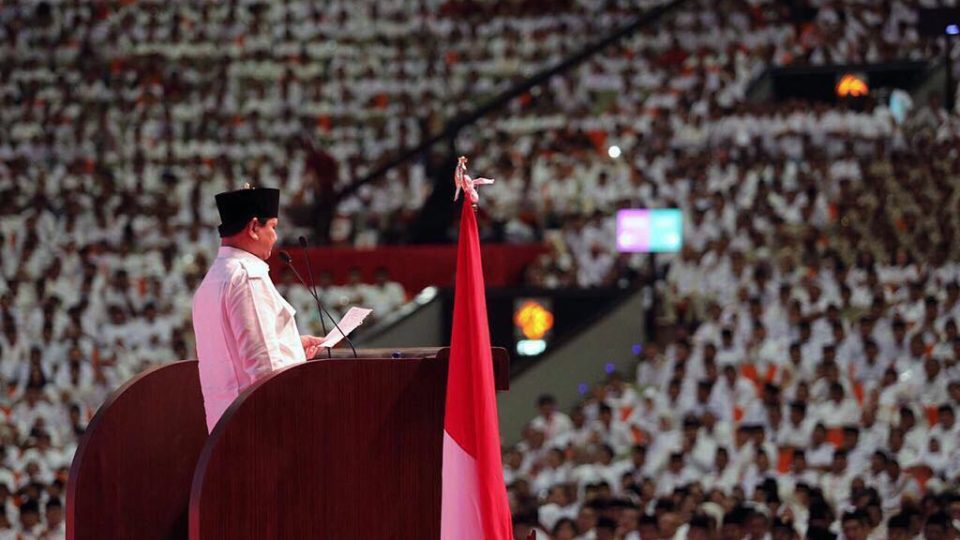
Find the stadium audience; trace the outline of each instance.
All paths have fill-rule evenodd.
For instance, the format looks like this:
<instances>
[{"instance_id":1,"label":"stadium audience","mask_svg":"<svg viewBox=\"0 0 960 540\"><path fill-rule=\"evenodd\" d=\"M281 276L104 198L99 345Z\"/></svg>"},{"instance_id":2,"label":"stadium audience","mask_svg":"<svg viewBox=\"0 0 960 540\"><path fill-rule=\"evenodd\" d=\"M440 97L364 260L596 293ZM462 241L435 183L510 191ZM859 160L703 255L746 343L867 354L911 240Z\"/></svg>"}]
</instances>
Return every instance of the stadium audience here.
<instances>
[{"instance_id":1,"label":"stadium audience","mask_svg":"<svg viewBox=\"0 0 960 540\"><path fill-rule=\"evenodd\" d=\"M485 192L481 224L510 242L547 241L553 249L526 272L530 284L547 288L617 286L646 271L663 275L657 339L644 347L635 378L612 375L566 417L547 396L517 447L506 450L504 462L519 533L531 525L558 538L809 537L891 538L947 535L960 517L960 501L950 490L960 473L955 409L960 399L960 297L957 234L960 223L960 120L933 101L902 117L876 101L853 109L805 104L749 105L743 101L749 84L769 64L880 61L936 57L939 46L912 31L918 1L856 2L749 0L695 0L679 12L464 130L457 142L475 170L499 180ZM5 421L0 423L0 538L63 538L62 500L67 468L87 421L113 388L150 365L191 356L190 298L217 245L212 194L248 183L280 186L294 202L284 220L288 240L308 231L293 225L295 212L349 183L510 84L568 56L659 0L383 1L174 3L9 0L0 5L0 394ZM400 166L338 204L331 234L335 243L370 246L389 241L432 192L422 161ZM674 206L685 210L685 251L650 268L613 250L611 211L624 206ZM323 282L327 306L374 305L387 314L406 294L381 273L376 284ZM293 285L283 292L302 314L314 313L309 293ZM312 333L317 319L298 318Z\"/></svg>"},{"instance_id":2,"label":"stadium audience","mask_svg":"<svg viewBox=\"0 0 960 540\"><path fill-rule=\"evenodd\" d=\"M600 538L602 518L615 521L618 538L644 537L640 523L622 518L626 508L657 516L653 538L696 536L693 523L713 517L712 533L762 536L893 538L905 522L913 534L956 536L956 516L946 510L960 507L959 431L955 418L960 396L960 344L957 327L960 269L956 244L960 203L960 137L897 124L882 110L860 113L826 110L814 116L788 105L770 116L790 125L790 114L807 115L796 157L788 157L772 121L741 145L721 134L722 151L705 144L708 160L679 150L672 155L681 172L662 183L684 195L667 201L686 210L685 250L666 264L657 334L639 355L634 382L625 386L619 373L594 388L566 422L550 396L541 397L540 415L528 426L523 440L536 442L536 453L522 443L507 453L518 466L507 475L519 534L534 526L545 535L564 517L551 504L558 487L576 492L570 512L589 507L594 520L561 524L578 538ZM527 487L541 505L521 505L516 486L528 477L538 479ZM576 245L591 234L583 227L558 249ZM571 473L566 477L552 474L559 462ZM682 532L675 533L674 514L681 516ZM597 230L609 225L609 217L597 218ZM763 127L766 114L751 117ZM875 127L857 133L856 126L869 124ZM708 132L724 123L706 123Z\"/></svg>"}]
</instances>

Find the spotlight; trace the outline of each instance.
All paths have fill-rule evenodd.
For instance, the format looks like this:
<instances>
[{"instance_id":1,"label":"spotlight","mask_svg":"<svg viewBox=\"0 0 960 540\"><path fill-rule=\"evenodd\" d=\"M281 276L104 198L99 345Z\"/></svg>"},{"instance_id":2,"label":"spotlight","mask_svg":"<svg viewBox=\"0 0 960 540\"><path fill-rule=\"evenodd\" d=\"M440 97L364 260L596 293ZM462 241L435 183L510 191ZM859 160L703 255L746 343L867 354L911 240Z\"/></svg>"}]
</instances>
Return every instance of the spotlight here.
<instances>
[{"instance_id":1,"label":"spotlight","mask_svg":"<svg viewBox=\"0 0 960 540\"><path fill-rule=\"evenodd\" d=\"M609 157L615 159L621 156L621 150L618 145L613 145L608 148L608 153Z\"/></svg>"}]
</instances>

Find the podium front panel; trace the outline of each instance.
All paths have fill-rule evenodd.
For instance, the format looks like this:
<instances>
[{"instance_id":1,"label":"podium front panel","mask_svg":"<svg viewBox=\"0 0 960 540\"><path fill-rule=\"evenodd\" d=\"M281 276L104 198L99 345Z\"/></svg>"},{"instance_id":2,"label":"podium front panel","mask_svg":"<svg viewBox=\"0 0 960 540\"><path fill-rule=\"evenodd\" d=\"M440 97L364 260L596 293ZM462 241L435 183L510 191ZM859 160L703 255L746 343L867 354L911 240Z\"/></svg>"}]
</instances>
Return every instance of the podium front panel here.
<instances>
[{"instance_id":1,"label":"podium front panel","mask_svg":"<svg viewBox=\"0 0 960 540\"><path fill-rule=\"evenodd\" d=\"M389 539L438 538L440 522L442 438L448 362L438 358L360 359L313 361L287 368L252 386L234 402L217 425L201 455L193 483L190 504L190 539L218 539L365 538Z\"/></svg>"}]
</instances>

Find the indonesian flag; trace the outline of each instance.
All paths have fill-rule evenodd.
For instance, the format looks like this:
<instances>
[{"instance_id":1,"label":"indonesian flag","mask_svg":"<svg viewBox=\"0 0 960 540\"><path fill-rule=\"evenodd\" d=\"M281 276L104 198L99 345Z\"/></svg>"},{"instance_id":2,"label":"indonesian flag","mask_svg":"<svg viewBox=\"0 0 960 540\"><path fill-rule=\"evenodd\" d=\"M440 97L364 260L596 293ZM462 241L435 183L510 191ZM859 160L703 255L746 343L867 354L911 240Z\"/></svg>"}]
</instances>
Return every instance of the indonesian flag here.
<instances>
[{"instance_id":1,"label":"indonesian flag","mask_svg":"<svg viewBox=\"0 0 960 540\"><path fill-rule=\"evenodd\" d=\"M464 200L459 239L454 309L446 403L443 449L441 539L446 540L508 540L513 538L511 517L503 477L498 417L479 240L476 217L469 200Z\"/></svg>"}]
</instances>

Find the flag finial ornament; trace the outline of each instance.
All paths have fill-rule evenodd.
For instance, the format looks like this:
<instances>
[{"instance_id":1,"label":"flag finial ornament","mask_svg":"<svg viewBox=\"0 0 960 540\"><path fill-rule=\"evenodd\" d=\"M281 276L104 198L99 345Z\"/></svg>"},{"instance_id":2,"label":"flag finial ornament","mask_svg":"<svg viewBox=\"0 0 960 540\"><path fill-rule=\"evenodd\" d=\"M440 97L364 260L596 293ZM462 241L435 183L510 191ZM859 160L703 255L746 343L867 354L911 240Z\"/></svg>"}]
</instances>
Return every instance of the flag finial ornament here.
<instances>
[{"instance_id":1,"label":"flag finial ornament","mask_svg":"<svg viewBox=\"0 0 960 540\"><path fill-rule=\"evenodd\" d=\"M454 198L454 202L458 199L461 189L470 199L471 203L476 204L480 198L475 186L493 184L496 180L487 178L471 178L466 172L467 158L463 156L459 157L454 179L456 188Z\"/></svg>"}]
</instances>

